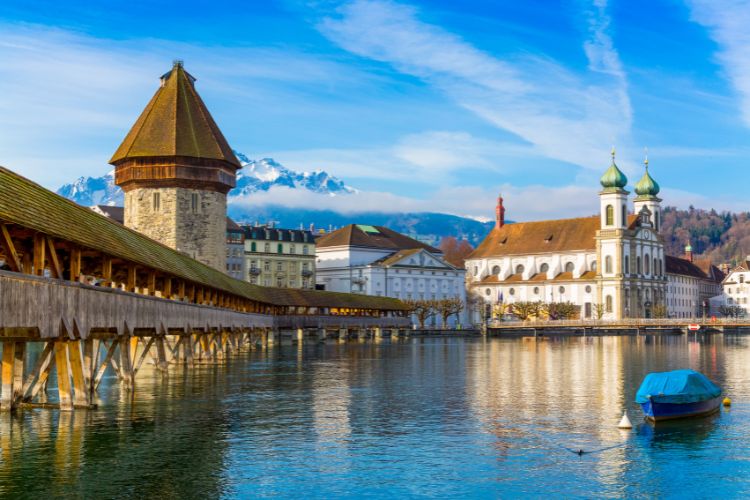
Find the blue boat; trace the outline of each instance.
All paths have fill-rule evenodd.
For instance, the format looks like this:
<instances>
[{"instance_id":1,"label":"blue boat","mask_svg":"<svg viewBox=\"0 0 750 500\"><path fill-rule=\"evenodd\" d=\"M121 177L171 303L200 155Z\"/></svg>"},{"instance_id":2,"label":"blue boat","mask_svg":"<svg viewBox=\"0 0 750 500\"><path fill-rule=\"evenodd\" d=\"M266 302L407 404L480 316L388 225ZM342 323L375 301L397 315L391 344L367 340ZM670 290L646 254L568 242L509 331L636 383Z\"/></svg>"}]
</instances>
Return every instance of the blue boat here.
<instances>
[{"instance_id":1,"label":"blue boat","mask_svg":"<svg viewBox=\"0 0 750 500\"><path fill-rule=\"evenodd\" d=\"M701 373L688 369L667 372L651 373L646 376L636 395L636 402L640 404L647 419L655 421L708 415L718 410L721 404L721 389Z\"/></svg>"}]
</instances>

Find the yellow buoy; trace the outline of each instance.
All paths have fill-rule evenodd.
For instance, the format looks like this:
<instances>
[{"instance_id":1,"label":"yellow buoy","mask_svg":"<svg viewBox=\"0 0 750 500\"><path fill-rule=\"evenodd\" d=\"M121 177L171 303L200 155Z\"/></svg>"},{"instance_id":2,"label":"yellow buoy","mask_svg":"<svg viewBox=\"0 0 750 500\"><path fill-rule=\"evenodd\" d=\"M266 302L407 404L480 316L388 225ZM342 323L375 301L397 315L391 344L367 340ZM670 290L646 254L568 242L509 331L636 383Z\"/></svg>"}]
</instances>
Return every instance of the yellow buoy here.
<instances>
[{"instance_id":1,"label":"yellow buoy","mask_svg":"<svg viewBox=\"0 0 750 500\"><path fill-rule=\"evenodd\" d=\"M725 397L723 400L723 406L727 407L731 406L731 400L729 397Z\"/></svg>"},{"instance_id":2,"label":"yellow buoy","mask_svg":"<svg viewBox=\"0 0 750 500\"><path fill-rule=\"evenodd\" d=\"M618 428L623 429L631 429L632 425L627 415L627 412L625 411L618 425Z\"/></svg>"}]
</instances>

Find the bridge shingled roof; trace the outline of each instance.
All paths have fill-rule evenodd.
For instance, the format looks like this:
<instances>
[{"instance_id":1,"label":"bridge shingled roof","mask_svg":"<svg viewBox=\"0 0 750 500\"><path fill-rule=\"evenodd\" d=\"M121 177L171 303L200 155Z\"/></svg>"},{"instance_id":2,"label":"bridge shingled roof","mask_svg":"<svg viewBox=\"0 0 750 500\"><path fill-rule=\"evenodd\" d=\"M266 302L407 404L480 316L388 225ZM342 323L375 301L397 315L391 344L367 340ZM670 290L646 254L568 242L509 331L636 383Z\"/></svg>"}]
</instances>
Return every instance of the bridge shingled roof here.
<instances>
[{"instance_id":1,"label":"bridge shingled roof","mask_svg":"<svg viewBox=\"0 0 750 500\"><path fill-rule=\"evenodd\" d=\"M398 300L393 298L308 290L284 289L264 287L235 279L180 252L166 246L91 210L76 204L9 170L0 166L0 220L45 233L51 237L69 241L139 265L160 270L175 277L267 304L283 306L337 307L388 310L404 310L405 306Z\"/></svg>"}]
</instances>

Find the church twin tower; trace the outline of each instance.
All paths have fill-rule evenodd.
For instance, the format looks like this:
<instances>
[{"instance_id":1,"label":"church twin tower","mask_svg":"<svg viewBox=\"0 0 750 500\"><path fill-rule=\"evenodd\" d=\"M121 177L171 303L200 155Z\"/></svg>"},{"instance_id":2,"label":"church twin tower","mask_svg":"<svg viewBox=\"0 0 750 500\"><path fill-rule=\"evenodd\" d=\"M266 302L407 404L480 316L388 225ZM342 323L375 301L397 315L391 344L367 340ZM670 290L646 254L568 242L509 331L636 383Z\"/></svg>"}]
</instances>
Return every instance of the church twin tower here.
<instances>
[{"instance_id":1,"label":"church twin tower","mask_svg":"<svg viewBox=\"0 0 750 500\"><path fill-rule=\"evenodd\" d=\"M195 78L185 71L181 62L177 60L171 70L161 77L161 85L109 162L115 166L115 182L125 193L124 224L131 228L219 270L226 272L226 228L227 194L236 184L236 173L241 165L195 89Z\"/></svg>"}]
</instances>

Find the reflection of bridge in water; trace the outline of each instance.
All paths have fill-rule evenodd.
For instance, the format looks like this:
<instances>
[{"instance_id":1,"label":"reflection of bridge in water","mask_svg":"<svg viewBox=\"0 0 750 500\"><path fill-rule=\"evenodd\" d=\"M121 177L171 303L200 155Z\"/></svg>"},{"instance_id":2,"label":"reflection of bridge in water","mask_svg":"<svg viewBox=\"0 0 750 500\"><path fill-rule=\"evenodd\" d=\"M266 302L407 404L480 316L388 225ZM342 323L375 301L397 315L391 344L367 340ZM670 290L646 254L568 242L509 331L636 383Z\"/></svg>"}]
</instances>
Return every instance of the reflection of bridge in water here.
<instances>
[{"instance_id":1,"label":"reflection of bridge in water","mask_svg":"<svg viewBox=\"0 0 750 500\"><path fill-rule=\"evenodd\" d=\"M750 333L750 320L734 318L706 319L632 319L610 320L562 320L540 321L507 321L491 323L488 327L488 334L501 336L506 335L531 336L556 334L579 335L678 334L691 332L702 333Z\"/></svg>"},{"instance_id":2,"label":"reflection of bridge in water","mask_svg":"<svg viewBox=\"0 0 750 500\"><path fill-rule=\"evenodd\" d=\"M146 361L165 374L171 365L215 362L240 349L282 342L389 335L410 324L403 304L395 299L318 291L265 288L235 279L106 218L66 200L13 173L0 167L0 258L4 263L0 276L0 336L2 340L2 388L0 406L5 411L19 405L39 405L69 409L90 406L107 367L112 367L125 387L133 387L136 374ZM53 367L58 375L59 403L42 403ZM41 352L33 367L27 367L28 343L41 343Z\"/></svg>"}]
</instances>

